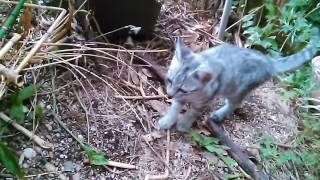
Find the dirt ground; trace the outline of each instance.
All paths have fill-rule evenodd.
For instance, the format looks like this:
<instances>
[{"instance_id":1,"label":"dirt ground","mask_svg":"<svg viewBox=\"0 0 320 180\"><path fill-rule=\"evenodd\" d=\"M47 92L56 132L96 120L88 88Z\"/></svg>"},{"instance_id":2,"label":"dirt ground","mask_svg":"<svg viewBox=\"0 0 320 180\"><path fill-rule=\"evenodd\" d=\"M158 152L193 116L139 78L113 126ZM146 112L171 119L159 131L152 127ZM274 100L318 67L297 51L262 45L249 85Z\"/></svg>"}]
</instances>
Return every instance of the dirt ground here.
<instances>
[{"instance_id":1,"label":"dirt ground","mask_svg":"<svg viewBox=\"0 0 320 180\"><path fill-rule=\"evenodd\" d=\"M105 153L109 160L136 165L138 169L132 170L103 166L92 166L76 141L49 115L39 122L36 134L53 144L54 148L49 150L42 149L20 134L12 141L21 151L27 148L32 148L37 152L37 156L31 159L26 159L22 163L30 179L95 179L99 180L110 179L143 179L151 175L164 175L168 173L168 179L182 180L187 179L221 179L230 172L224 163L212 154L200 148L185 134L177 132L173 129L168 132L155 130L154 125L170 103L164 95L163 85L159 79L143 65L134 62L128 66L121 66L113 62L99 59L96 63L89 62L84 66L97 74L106 82L104 82L86 72L86 78L81 78L80 83L71 78L72 74L62 69L58 69L55 79L55 94L57 107L53 107L52 95L43 93L53 91L51 79L46 80L42 87L38 98L45 106L48 113L55 108L62 120L73 133L80 139L96 149ZM241 107L235 114L225 120L222 126L228 136L244 150L257 146L259 138L264 134L271 134L279 144L286 144L297 131L298 118L294 115L294 109L280 98L276 91L279 87L272 82L268 82L250 94ZM214 27L211 31L215 31L216 20L207 19L207 16L197 12L190 13L189 6L185 4L168 8L172 2L168 2L162 7L160 19L156 29L157 36L154 40L143 43L136 43L133 49L169 49L165 52L147 53L165 67L169 63L172 53L173 45L170 38L180 35L184 36L186 41L196 51L207 48L209 44L218 42L215 38L202 32ZM205 127L204 122L208 116L205 112L192 129L205 135L210 135L210 131ZM147 96L158 96L147 99L122 100L119 96L143 96L142 92ZM129 63L131 54L123 52L116 52L116 56ZM210 109L221 107L221 99L217 98ZM34 124L30 123L25 127L32 129Z\"/></svg>"}]
</instances>

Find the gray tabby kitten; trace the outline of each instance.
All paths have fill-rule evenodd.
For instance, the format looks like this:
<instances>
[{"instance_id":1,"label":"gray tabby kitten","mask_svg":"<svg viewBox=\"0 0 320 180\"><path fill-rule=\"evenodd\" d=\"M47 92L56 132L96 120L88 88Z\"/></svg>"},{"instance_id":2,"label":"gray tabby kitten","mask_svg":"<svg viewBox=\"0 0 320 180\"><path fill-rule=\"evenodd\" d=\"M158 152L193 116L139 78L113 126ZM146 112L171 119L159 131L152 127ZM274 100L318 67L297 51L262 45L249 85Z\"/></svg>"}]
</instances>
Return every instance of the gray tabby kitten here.
<instances>
[{"instance_id":1,"label":"gray tabby kitten","mask_svg":"<svg viewBox=\"0 0 320 180\"><path fill-rule=\"evenodd\" d=\"M250 49L242 48L226 43L203 51L199 53L195 53L190 49L179 39L177 40L175 53L166 76L166 88L167 94L173 98L172 103L167 112L158 122L158 129L169 129L177 122L176 127L178 131L187 132L200 114L205 106L209 104L217 94L225 97L225 105L216 111L210 113L210 118L216 122L221 122L226 116L234 111L240 105L242 101L249 92L274 76L278 74L292 70L302 65L313 57L317 51L316 43L319 41L319 31L315 30L308 45L299 52L287 57L276 59L267 56L258 51ZM180 112L186 103L190 103L190 109L180 116Z\"/></svg>"}]
</instances>

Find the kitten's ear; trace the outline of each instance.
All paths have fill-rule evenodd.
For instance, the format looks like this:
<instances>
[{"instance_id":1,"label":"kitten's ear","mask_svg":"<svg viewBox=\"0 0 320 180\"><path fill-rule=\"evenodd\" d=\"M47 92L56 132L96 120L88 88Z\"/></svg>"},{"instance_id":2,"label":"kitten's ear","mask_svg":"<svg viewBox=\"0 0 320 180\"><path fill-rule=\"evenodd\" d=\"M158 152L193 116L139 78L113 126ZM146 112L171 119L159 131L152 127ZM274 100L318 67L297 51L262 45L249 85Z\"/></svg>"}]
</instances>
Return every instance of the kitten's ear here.
<instances>
[{"instance_id":1,"label":"kitten's ear","mask_svg":"<svg viewBox=\"0 0 320 180\"><path fill-rule=\"evenodd\" d=\"M185 43L181 40L182 39L178 37L176 44L176 46L175 55L178 61L182 62L186 60L188 56L192 56L193 54L192 50L184 44Z\"/></svg>"},{"instance_id":2,"label":"kitten's ear","mask_svg":"<svg viewBox=\"0 0 320 180\"><path fill-rule=\"evenodd\" d=\"M212 73L204 70L196 70L193 74L194 78L202 82L202 83L206 83L210 81L210 79L211 81L213 77Z\"/></svg>"}]
</instances>

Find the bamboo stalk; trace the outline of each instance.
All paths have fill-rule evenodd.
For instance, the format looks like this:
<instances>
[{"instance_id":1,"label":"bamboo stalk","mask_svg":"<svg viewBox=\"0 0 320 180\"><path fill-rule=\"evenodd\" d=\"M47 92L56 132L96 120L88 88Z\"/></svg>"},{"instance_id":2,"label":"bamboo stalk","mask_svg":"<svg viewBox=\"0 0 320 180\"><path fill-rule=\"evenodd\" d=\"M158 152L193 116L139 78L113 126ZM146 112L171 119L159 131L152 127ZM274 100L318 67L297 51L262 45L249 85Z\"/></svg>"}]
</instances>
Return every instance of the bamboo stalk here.
<instances>
[{"instance_id":1,"label":"bamboo stalk","mask_svg":"<svg viewBox=\"0 0 320 180\"><path fill-rule=\"evenodd\" d=\"M7 33L9 29L13 26L16 21L17 18L19 14L21 9L22 9L25 2L25 0L19 0L19 2L17 2L17 4L14 9L8 17L0 29L0 40L4 39L3 38Z\"/></svg>"},{"instance_id":2,"label":"bamboo stalk","mask_svg":"<svg viewBox=\"0 0 320 180\"><path fill-rule=\"evenodd\" d=\"M21 132L32 140L37 144L43 148L48 149L52 147L52 144L45 141L38 136L28 130L16 122L6 115L4 113L0 112L0 119L1 119L10 124L17 129L17 130Z\"/></svg>"},{"instance_id":3,"label":"bamboo stalk","mask_svg":"<svg viewBox=\"0 0 320 180\"><path fill-rule=\"evenodd\" d=\"M23 76L21 76L17 73L11 69L6 68L4 65L0 64L0 78L3 75L8 82L12 82L16 84L18 86L22 86L23 84L22 78L21 77Z\"/></svg>"},{"instance_id":4,"label":"bamboo stalk","mask_svg":"<svg viewBox=\"0 0 320 180\"><path fill-rule=\"evenodd\" d=\"M38 42L31 50L28 54L22 61L19 65L15 70L15 72L19 73L22 69L28 65L30 59L35 55L38 50L42 45L50 36L54 29L57 27L61 20L64 16L66 14L66 10L64 9L62 9L62 11L58 17L50 27L47 32L47 33L42 36L42 37Z\"/></svg>"},{"instance_id":5,"label":"bamboo stalk","mask_svg":"<svg viewBox=\"0 0 320 180\"><path fill-rule=\"evenodd\" d=\"M3 48L1 48L0 53L0 61L3 57L10 49L21 37L21 35L16 33L13 33L13 37L7 42Z\"/></svg>"}]
</instances>

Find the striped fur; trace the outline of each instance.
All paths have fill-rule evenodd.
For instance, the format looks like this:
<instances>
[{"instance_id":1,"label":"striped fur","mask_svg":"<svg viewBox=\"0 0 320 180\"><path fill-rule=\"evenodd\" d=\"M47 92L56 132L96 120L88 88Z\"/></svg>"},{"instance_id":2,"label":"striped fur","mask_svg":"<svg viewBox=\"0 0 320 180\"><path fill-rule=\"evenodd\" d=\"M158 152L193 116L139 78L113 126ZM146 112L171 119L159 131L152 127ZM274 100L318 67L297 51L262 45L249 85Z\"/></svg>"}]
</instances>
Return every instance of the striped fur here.
<instances>
[{"instance_id":1,"label":"striped fur","mask_svg":"<svg viewBox=\"0 0 320 180\"><path fill-rule=\"evenodd\" d=\"M317 30L311 37L311 41L306 47L296 54L284 58L274 59L265 55L258 51L250 49L242 48L226 43L206 50L199 53L193 53L181 40L177 40L175 53L170 65L166 81L166 90L168 95L173 97L173 102L167 113L159 121L157 126L161 129L169 129L177 122L176 128L180 131L188 131L196 119L200 114L205 106L210 103L215 96L219 95L225 97L225 105L219 109L210 113L210 119L220 123L226 116L234 111L241 103L244 98L250 91L259 86L277 74L296 69L312 58L317 51L316 42L319 42L319 33ZM190 109L180 116L180 112L186 103L190 103Z\"/></svg>"}]
</instances>

